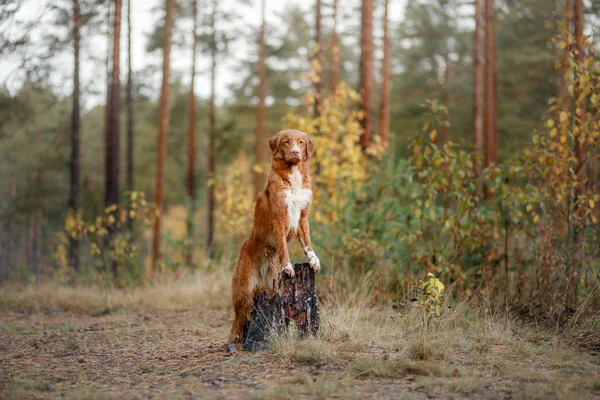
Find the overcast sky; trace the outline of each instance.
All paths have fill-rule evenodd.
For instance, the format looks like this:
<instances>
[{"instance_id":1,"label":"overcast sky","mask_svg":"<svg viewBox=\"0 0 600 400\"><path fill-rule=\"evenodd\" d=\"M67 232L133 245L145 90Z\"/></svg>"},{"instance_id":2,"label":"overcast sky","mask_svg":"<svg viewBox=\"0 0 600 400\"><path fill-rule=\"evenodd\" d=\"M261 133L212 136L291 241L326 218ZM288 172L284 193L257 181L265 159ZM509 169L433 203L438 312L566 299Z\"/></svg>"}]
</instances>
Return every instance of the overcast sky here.
<instances>
[{"instance_id":1,"label":"overcast sky","mask_svg":"<svg viewBox=\"0 0 600 400\"><path fill-rule=\"evenodd\" d=\"M163 14L160 10L164 3L162 0L132 0L132 54L133 71L140 71L149 65L159 66L161 61L161 52L150 54L146 52L148 35ZM81 52L81 85L85 92L82 100L87 108L104 102L105 67L103 60L106 53L107 39L101 36L85 37L85 31L82 35ZM48 9L51 2L47 0L25 0L16 17L19 21L39 21L30 32L33 43L39 43L50 33L68 36L70 27L59 28L50 26L51 14ZM228 86L241 76L235 67L240 59L255 57L256 48L248 44L249 40L241 40L236 43L232 56L220 63L216 84L218 101L223 101L228 94ZM72 72L72 51L66 51L61 55L54 58L52 81L60 95L68 96L72 90L71 80ZM19 67L20 57L8 57L0 61L0 85L5 85L13 92L19 88L22 82L23 76ZM253 0L250 5L241 5L235 0L222 0L220 6L224 9L236 9L241 16L236 24L243 25L258 26L260 18L260 0ZM301 7L312 19L314 0L267 0L267 23L278 20L275 15L294 5ZM173 49L171 64L174 76L182 76L183 82L189 82L189 71L191 63L191 49ZM199 53L198 60L197 93L204 98L208 96L209 84L207 70L209 65L207 56ZM121 64L122 68L122 82L124 82L127 59L126 48L126 0L123 9ZM390 19L397 21L401 20L404 10L405 0L390 0ZM145 84L152 88L151 93L157 96L160 86L160 74L154 74L146 78ZM344 9L349 10L360 6L360 0L341 0ZM375 36L380 36L381 24L377 23L381 16L383 6L376 10ZM341 27L355 25L342 16L338 21ZM323 24L329 26L329 8L324 13ZM358 25L359 12L351 13ZM186 28L182 25L192 21L182 20L177 28ZM18 33L3 28L0 32ZM29 56L36 56L36 50L32 49ZM200 0L201 4L207 0Z\"/></svg>"}]
</instances>

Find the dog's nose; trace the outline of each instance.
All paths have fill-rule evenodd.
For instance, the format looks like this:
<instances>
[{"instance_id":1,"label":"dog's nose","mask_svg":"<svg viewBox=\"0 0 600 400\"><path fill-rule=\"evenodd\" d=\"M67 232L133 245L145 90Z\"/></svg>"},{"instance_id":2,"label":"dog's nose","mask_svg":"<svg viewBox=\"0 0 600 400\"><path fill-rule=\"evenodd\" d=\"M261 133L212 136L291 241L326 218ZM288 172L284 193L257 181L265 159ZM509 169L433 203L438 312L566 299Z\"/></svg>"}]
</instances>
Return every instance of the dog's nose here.
<instances>
[{"instance_id":1,"label":"dog's nose","mask_svg":"<svg viewBox=\"0 0 600 400\"><path fill-rule=\"evenodd\" d=\"M300 153L300 151L296 149L294 149L293 151L292 149L292 154L295 155L299 155Z\"/></svg>"}]
</instances>

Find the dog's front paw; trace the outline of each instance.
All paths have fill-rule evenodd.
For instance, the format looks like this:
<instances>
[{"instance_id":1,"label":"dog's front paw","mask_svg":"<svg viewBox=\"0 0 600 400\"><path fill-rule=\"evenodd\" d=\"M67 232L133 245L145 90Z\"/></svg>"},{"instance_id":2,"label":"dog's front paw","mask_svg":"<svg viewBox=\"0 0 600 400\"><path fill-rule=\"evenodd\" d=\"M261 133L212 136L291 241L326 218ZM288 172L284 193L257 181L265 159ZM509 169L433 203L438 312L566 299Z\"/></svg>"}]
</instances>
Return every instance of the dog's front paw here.
<instances>
[{"instance_id":1,"label":"dog's front paw","mask_svg":"<svg viewBox=\"0 0 600 400\"><path fill-rule=\"evenodd\" d=\"M320 261L318 257L316 255L314 251L310 251L306 253L308 261L308 262L311 268L317 273L320 271Z\"/></svg>"},{"instance_id":2,"label":"dog's front paw","mask_svg":"<svg viewBox=\"0 0 600 400\"><path fill-rule=\"evenodd\" d=\"M294 277L295 276L295 272L293 267L291 263L289 263L281 270L285 273L290 277Z\"/></svg>"}]
</instances>

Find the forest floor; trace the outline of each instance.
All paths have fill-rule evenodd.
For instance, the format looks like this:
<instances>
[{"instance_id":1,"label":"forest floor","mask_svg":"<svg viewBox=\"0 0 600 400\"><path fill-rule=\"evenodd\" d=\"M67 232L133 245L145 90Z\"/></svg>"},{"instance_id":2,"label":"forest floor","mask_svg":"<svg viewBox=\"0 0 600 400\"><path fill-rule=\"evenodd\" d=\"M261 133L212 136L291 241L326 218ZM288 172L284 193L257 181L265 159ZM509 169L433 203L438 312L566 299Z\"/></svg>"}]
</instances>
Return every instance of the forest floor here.
<instances>
[{"instance_id":1,"label":"forest floor","mask_svg":"<svg viewBox=\"0 0 600 400\"><path fill-rule=\"evenodd\" d=\"M355 296L351 302L322 305L322 332L318 338L306 340L289 337L275 341L273 350L251 354L244 351L228 354L225 344L232 317L227 301L227 279L224 275L208 285L206 279L184 279L153 289L103 291L91 288L73 288L48 284L38 288L7 289L0 292L0 398L65 398L70 399L145 398L265 398L405 398L409 399L454 398L506 399L557 398L571 399L600 398L600 356L579 350L575 344L545 330L529 328L488 318L469 317L466 309L458 309L450 313L423 335L411 313L404 315L390 307L370 307L365 299Z\"/></svg>"}]
</instances>

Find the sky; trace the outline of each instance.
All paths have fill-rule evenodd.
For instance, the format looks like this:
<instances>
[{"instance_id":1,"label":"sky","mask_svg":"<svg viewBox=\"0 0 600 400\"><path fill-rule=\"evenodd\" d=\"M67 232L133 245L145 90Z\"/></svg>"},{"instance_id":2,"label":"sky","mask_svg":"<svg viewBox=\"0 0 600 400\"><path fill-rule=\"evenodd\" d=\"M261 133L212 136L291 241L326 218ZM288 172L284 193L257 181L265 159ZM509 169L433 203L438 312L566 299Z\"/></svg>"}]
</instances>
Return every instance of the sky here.
<instances>
[{"instance_id":1,"label":"sky","mask_svg":"<svg viewBox=\"0 0 600 400\"><path fill-rule=\"evenodd\" d=\"M149 95L155 97L159 94L161 78L159 71L162 56L161 52L148 53L146 49L149 33L164 14L162 0L132 0L132 63L134 71L141 71L150 66L155 66L155 73L144 75L145 84L150 87ZM105 58L107 46L106 36L88 37L82 30L81 57L81 85L84 92L82 96L84 107L88 109L105 101ZM30 31L33 43L41 43L46 35L53 34L67 36L71 27L66 26L62 28L49 25L53 14L49 9L52 2L48 0L23 0L23 5L15 17L20 21L38 21ZM248 38L239 38L230 57L220 62L216 82L217 102L221 103L229 94L228 86L241 77L236 68L240 59L256 56L256 50L251 40L242 40ZM68 97L73 89L71 83L73 58L69 48L53 57L53 70L51 80L58 93ZM240 15L233 25L258 26L260 22L260 0L251 0L249 5L244 5L238 0L221 0L219 6L224 9L236 10ZM10 57L0 60L0 86L5 85L12 92L18 90L24 78L20 67L21 57ZM172 77L180 77L184 83L189 82L189 72L191 65L191 48L187 45L185 49L173 48L171 61ZM284 11L287 7L298 6L305 10L312 18L314 1L302 0L266 0L266 13L267 23L277 20L275 15ZM198 68L195 88L198 95L205 98L209 96L208 56L200 53L197 58ZM123 13L121 59L121 83L125 83L127 59L125 43L127 27L125 23L127 0L124 0ZM405 0L390 0L390 19L396 22L401 20L404 10ZM375 37L381 37L381 18L384 7L378 7L375 12ZM337 20L342 31L345 25L358 26L359 12L350 13L355 20L355 24L343 16ZM339 0L347 10L360 7L360 0ZM191 31L191 18L186 18L177 22L179 28L187 32ZM328 8L323 11L323 25L327 26L331 23L330 12ZM34 59L37 55L35 49L28 55ZM186 39L191 44L191 32ZM208 0L200 0L201 7ZM8 30L0 29L0 33Z\"/></svg>"}]
</instances>

